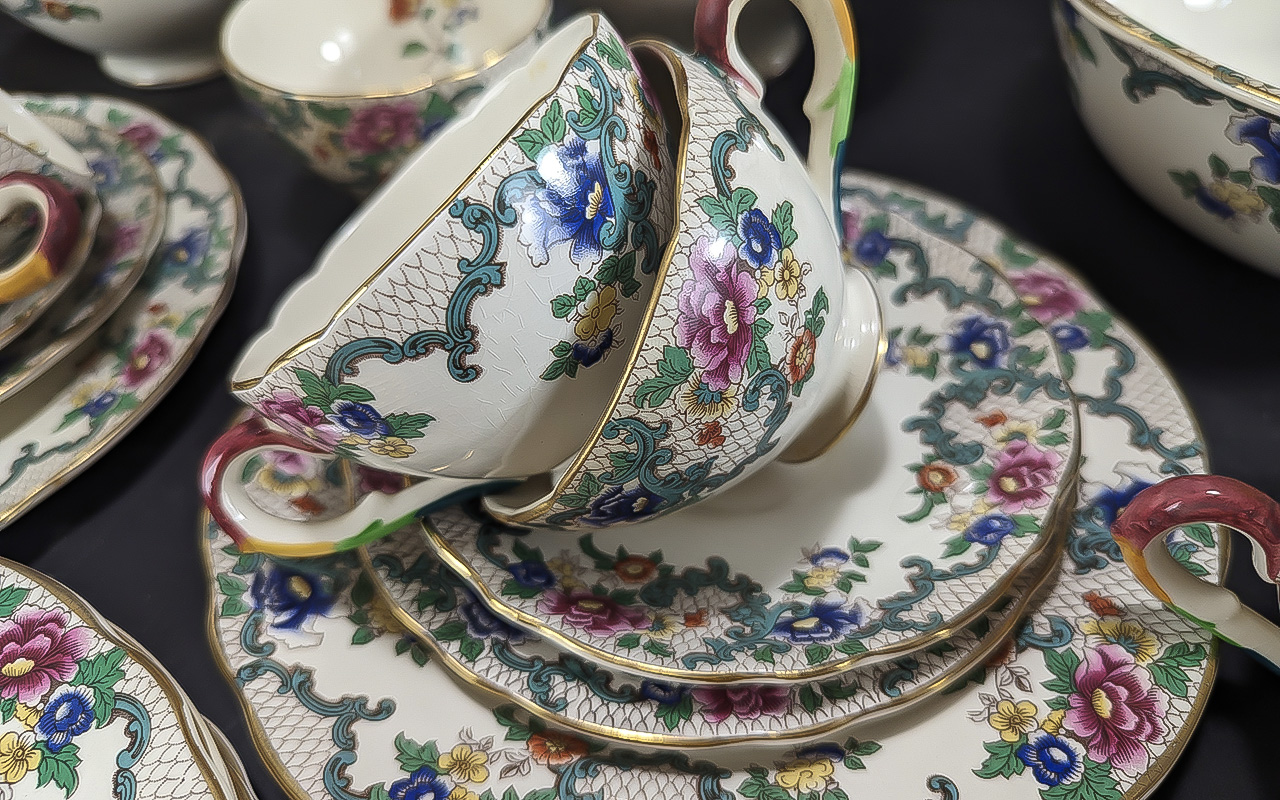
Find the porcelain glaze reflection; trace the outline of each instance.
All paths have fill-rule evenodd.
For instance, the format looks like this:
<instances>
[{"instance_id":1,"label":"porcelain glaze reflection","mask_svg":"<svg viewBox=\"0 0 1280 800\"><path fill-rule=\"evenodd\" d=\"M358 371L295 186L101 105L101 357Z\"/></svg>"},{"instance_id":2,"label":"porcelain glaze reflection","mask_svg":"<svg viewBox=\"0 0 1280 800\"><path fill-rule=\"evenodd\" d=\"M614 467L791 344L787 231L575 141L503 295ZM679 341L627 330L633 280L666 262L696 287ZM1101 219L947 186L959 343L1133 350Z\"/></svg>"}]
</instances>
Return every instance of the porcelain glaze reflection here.
<instances>
[{"instance_id":1,"label":"porcelain glaze reflection","mask_svg":"<svg viewBox=\"0 0 1280 800\"><path fill-rule=\"evenodd\" d=\"M625 798L638 791L703 800L768 796L802 798L814 792L904 800L936 795L1008 800L1139 800L1166 777L1202 714L1217 664L1210 637L1128 579L1105 528L1134 471L1148 476L1203 469L1203 450L1195 425L1167 371L1071 274L974 212L900 183L851 173L843 186L849 210L865 217L887 212L911 221L915 231L900 238L945 249L961 261L983 260L1011 274L1029 269L1061 279L1081 300L1080 313L1107 319L1093 343L1068 351L1076 357L1075 383L1083 399L1087 478L1057 582L1010 647L971 675L974 681L903 719L796 746L746 746L688 754L645 752L566 732L459 687L373 605L347 615L296 602L302 592L269 602L252 602L250 585L269 562L259 556L238 556L214 530L209 545L213 645L242 700L256 742L277 778L294 797L334 797L428 785L445 795L460 784L469 792L522 797L537 792ZM1126 628L1133 623L1157 642L1153 652L1145 635L1130 654L1137 666L1128 674L1154 687L1143 695L1165 701L1157 735L1140 737L1137 768L1112 768L1089 754L1089 738L1055 722L1061 700L1081 695L1081 686L1109 691L1118 672L1088 669ZM1190 563L1216 577L1225 548L1178 534ZM1187 681L1158 686L1155 663L1176 667ZM1065 770L1056 770L1045 735L1061 737ZM281 623L295 614L304 632L297 635ZM305 565L288 561L283 583ZM483 760L484 773L457 766ZM1151 662L1139 663L1137 653L1154 653Z\"/></svg>"}]
</instances>

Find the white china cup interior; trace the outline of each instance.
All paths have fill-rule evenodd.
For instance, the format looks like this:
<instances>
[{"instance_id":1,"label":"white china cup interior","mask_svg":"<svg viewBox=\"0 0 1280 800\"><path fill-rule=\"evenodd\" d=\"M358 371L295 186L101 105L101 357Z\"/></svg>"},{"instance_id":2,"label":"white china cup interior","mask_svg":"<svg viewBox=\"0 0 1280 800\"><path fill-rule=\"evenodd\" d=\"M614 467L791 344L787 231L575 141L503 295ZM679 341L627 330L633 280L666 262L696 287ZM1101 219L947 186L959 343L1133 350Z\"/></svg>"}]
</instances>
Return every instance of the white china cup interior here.
<instances>
[{"instance_id":1,"label":"white china cup interior","mask_svg":"<svg viewBox=\"0 0 1280 800\"><path fill-rule=\"evenodd\" d=\"M351 96L399 93L419 89L435 82L471 74L500 60L506 53L533 34L547 14L550 0L471 0L458 4L424 4L400 21L392 20L387 2L339 0L244 0L229 13L221 32L222 54L233 69L255 82L289 94L317 96Z\"/></svg>"}]
</instances>

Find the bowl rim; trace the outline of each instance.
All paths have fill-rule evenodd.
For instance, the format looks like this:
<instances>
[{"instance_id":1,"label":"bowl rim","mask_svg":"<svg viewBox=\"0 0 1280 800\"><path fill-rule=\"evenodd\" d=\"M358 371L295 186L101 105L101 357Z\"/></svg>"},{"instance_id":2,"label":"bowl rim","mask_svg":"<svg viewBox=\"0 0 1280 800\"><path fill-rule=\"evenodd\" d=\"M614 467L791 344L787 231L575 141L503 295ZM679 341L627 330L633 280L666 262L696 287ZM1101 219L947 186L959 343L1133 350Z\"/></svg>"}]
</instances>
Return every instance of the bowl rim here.
<instances>
[{"instance_id":1,"label":"bowl rim","mask_svg":"<svg viewBox=\"0 0 1280 800\"><path fill-rule=\"evenodd\" d=\"M486 51L482 61L474 66L430 78L403 89L356 92L301 92L286 90L250 76L236 65L230 53L229 39L232 21L236 13L247 4L241 1L227 13L219 27L218 36L218 59L224 71L233 81L250 87L260 93L287 100L302 102L349 102L367 100L377 100L409 97L437 87L469 80L491 69L519 50L526 42L547 32L553 10L552 0L532 0L544 4L537 23L509 48L500 52Z\"/></svg>"},{"instance_id":2,"label":"bowl rim","mask_svg":"<svg viewBox=\"0 0 1280 800\"><path fill-rule=\"evenodd\" d=\"M1124 35L1155 55L1186 72L1195 72L1236 99L1253 104L1264 104L1270 107L1271 113L1280 114L1280 88L1214 61L1174 42L1134 19L1107 0L1057 0L1073 7L1096 25L1105 26Z\"/></svg>"}]
</instances>

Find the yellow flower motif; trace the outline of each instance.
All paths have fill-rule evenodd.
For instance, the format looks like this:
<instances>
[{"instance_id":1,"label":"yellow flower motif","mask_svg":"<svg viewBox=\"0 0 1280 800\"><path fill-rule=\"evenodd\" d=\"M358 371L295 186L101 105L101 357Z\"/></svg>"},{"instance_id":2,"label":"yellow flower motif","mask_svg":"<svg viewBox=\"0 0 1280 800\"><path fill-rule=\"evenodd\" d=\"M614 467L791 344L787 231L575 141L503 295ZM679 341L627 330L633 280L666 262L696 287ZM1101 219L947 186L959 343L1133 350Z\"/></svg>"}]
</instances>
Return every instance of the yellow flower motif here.
<instances>
[{"instance_id":1,"label":"yellow flower motif","mask_svg":"<svg viewBox=\"0 0 1280 800\"><path fill-rule=\"evenodd\" d=\"M736 404L737 387L731 385L720 391L709 390L696 376L676 396L677 406L686 416L695 421L707 421L725 417L732 411Z\"/></svg>"},{"instance_id":2,"label":"yellow flower motif","mask_svg":"<svg viewBox=\"0 0 1280 800\"><path fill-rule=\"evenodd\" d=\"M1065 709L1056 709L1050 711L1041 725L1041 729L1050 734L1055 735L1059 732L1066 713Z\"/></svg>"},{"instance_id":3,"label":"yellow flower motif","mask_svg":"<svg viewBox=\"0 0 1280 800\"><path fill-rule=\"evenodd\" d=\"M369 444L369 440L355 434L348 434L340 440L341 444L360 447Z\"/></svg>"},{"instance_id":4,"label":"yellow flower motif","mask_svg":"<svg viewBox=\"0 0 1280 800\"><path fill-rule=\"evenodd\" d=\"M41 752L35 748L36 741L34 733L29 731L21 733L10 731L0 737L0 783L12 784L21 781L28 772L37 768L42 758Z\"/></svg>"},{"instance_id":5,"label":"yellow flower motif","mask_svg":"<svg viewBox=\"0 0 1280 800\"><path fill-rule=\"evenodd\" d=\"M789 248L784 248L780 254L780 260L773 270L774 288L776 297L780 300L788 300L794 298L798 294L804 270L802 265Z\"/></svg>"},{"instance_id":6,"label":"yellow flower motif","mask_svg":"<svg viewBox=\"0 0 1280 800\"><path fill-rule=\"evenodd\" d=\"M81 408L87 406L101 395L114 389L114 385L110 382L104 381L94 381L86 384L77 389L72 396L72 405L76 408Z\"/></svg>"},{"instance_id":7,"label":"yellow flower motif","mask_svg":"<svg viewBox=\"0 0 1280 800\"><path fill-rule=\"evenodd\" d=\"M161 316L156 319L153 327L161 327L175 330L183 323L183 317L177 313L170 312Z\"/></svg>"},{"instance_id":8,"label":"yellow flower motif","mask_svg":"<svg viewBox=\"0 0 1280 800\"><path fill-rule=\"evenodd\" d=\"M650 612L650 625L645 633L654 639L663 640L669 639L681 629L681 625L674 615L662 612Z\"/></svg>"},{"instance_id":9,"label":"yellow flower motif","mask_svg":"<svg viewBox=\"0 0 1280 800\"><path fill-rule=\"evenodd\" d=\"M839 576L839 571L835 567L823 566L814 566L806 575L803 582L805 587L811 589L820 589L824 590L832 586L836 581Z\"/></svg>"},{"instance_id":10,"label":"yellow flower motif","mask_svg":"<svg viewBox=\"0 0 1280 800\"><path fill-rule=\"evenodd\" d=\"M579 311L580 317L575 326L575 333L580 340L588 340L609 327L618 311L616 291L613 286L607 285L597 290L592 290L583 301Z\"/></svg>"},{"instance_id":11,"label":"yellow flower motif","mask_svg":"<svg viewBox=\"0 0 1280 800\"><path fill-rule=\"evenodd\" d=\"M547 560L546 565L548 569L556 579L557 585L567 590L571 590L575 588L583 588L587 585L578 576L583 566L567 551L562 551L562 553Z\"/></svg>"},{"instance_id":12,"label":"yellow flower motif","mask_svg":"<svg viewBox=\"0 0 1280 800\"><path fill-rule=\"evenodd\" d=\"M479 795L472 791L461 785L456 785L445 800L479 800Z\"/></svg>"},{"instance_id":13,"label":"yellow flower motif","mask_svg":"<svg viewBox=\"0 0 1280 800\"><path fill-rule=\"evenodd\" d=\"M1131 654L1137 663L1149 663L1157 656L1159 648L1159 643L1156 637L1134 622L1111 617L1098 620L1089 620L1082 625L1081 630L1088 636L1097 636L1109 643L1119 645Z\"/></svg>"},{"instance_id":14,"label":"yellow flower motif","mask_svg":"<svg viewBox=\"0 0 1280 800\"><path fill-rule=\"evenodd\" d=\"M368 445L371 452L377 455L395 458L405 458L415 453L416 449L401 437L389 436L373 441Z\"/></svg>"},{"instance_id":15,"label":"yellow flower motif","mask_svg":"<svg viewBox=\"0 0 1280 800\"><path fill-rule=\"evenodd\" d=\"M1225 203L1236 212L1245 215L1256 216L1262 213L1267 207L1266 202L1254 191L1232 181L1218 179L1209 184L1207 188L1208 193L1221 202Z\"/></svg>"},{"instance_id":16,"label":"yellow flower motif","mask_svg":"<svg viewBox=\"0 0 1280 800\"><path fill-rule=\"evenodd\" d=\"M828 759L797 759L780 768L776 774L776 783L784 789L796 791L802 795L816 792L827 784L828 780L834 773L834 763Z\"/></svg>"},{"instance_id":17,"label":"yellow flower motif","mask_svg":"<svg viewBox=\"0 0 1280 800\"><path fill-rule=\"evenodd\" d=\"M17 703L14 712L14 717L20 721L28 730L33 730L41 715L41 711L25 704Z\"/></svg>"},{"instance_id":18,"label":"yellow flower motif","mask_svg":"<svg viewBox=\"0 0 1280 800\"><path fill-rule=\"evenodd\" d=\"M769 292L774 283L775 277L773 269L766 266L761 269L757 278L758 284L757 295L757 299L764 298Z\"/></svg>"},{"instance_id":19,"label":"yellow flower motif","mask_svg":"<svg viewBox=\"0 0 1280 800\"><path fill-rule=\"evenodd\" d=\"M1037 706L1029 701L1022 701L1017 703L1007 700L1002 700L998 703L996 711L991 714L988 720L989 725L1000 732L1002 740L1013 743L1036 727Z\"/></svg>"},{"instance_id":20,"label":"yellow flower motif","mask_svg":"<svg viewBox=\"0 0 1280 800\"><path fill-rule=\"evenodd\" d=\"M948 519L947 526L950 530L964 531L976 520L991 511L994 505L984 499L979 499L969 511L960 511L955 513Z\"/></svg>"},{"instance_id":21,"label":"yellow flower motif","mask_svg":"<svg viewBox=\"0 0 1280 800\"><path fill-rule=\"evenodd\" d=\"M255 482L271 493L291 498L301 497L309 494L309 481L304 477L296 475L289 475L267 466L258 470L254 478Z\"/></svg>"},{"instance_id":22,"label":"yellow flower motif","mask_svg":"<svg viewBox=\"0 0 1280 800\"><path fill-rule=\"evenodd\" d=\"M482 750L475 750L467 744L458 744L449 752L441 755L438 762L441 770L447 772L458 782L482 783L487 780L489 773L487 766L488 754Z\"/></svg>"},{"instance_id":23,"label":"yellow flower motif","mask_svg":"<svg viewBox=\"0 0 1280 800\"><path fill-rule=\"evenodd\" d=\"M1000 427L995 435L996 440L1003 443L1015 439L1022 439L1033 442L1040 431L1035 423L1028 421L1011 421Z\"/></svg>"},{"instance_id":24,"label":"yellow flower motif","mask_svg":"<svg viewBox=\"0 0 1280 800\"><path fill-rule=\"evenodd\" d=\"M930 353L926 348L919 346L912 345L904 348L902 354L903 360L909 367L922 368L928 367L930 363Z\"/></svg>"}]
</instances>

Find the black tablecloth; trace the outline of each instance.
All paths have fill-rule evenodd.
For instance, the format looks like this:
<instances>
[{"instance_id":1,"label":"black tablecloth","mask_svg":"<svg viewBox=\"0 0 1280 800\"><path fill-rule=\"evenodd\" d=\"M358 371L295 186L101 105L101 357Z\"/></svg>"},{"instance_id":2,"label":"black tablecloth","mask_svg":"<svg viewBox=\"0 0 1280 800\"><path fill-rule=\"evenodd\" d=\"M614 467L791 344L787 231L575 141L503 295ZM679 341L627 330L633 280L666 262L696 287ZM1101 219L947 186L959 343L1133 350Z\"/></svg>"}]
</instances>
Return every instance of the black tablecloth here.
<instances>
[{"instance_id":1,"label":"black tablecloth","mask_svg":"<svg viewBox=\"0 0 1280 800\"><path fill-rule=\"evenodd\" d=\"M1103 161L1072 109L1044 0L854 0L862 53L858 107L847 153L848 165L898 176L937 189L993 215L1030 241L1063 257L1164 356L1192 402L1205 434L1214 471L1247 481L1276 496L1280 491L1280 427L1279 279L1263 275L1198 242L1144 204ZM262 800L285 797L254 754L241 712L209 652L205 631L205 583L197 543L198 496L195 478L200 455L237 408L224 387L224 378L245 340L263 325L281 292L310 267L321 246L357 205L350 196L307 172L284 145L258 125L223 79L180 90L145 92L127 90L106 79L92 60L5 19L0 20L0 87L10 91L107 93L143 102L205 137L241 185L250 216L248 244L232 303L199 356L171 394L130 435L86 472L0 534L0 555L30 564L70 586L159 657L205 713L226 731L245 760ZM1201 726L1156 798L1275 798L1275 720L1280 717L1280 678L1229 646ZM1229 584L1254 606L1276 618L1276 594L1254 576L1244 547L1238 547ZM787 125L796 125L805 82L804 61L780 80L770 103Z\"/></svg>"}]
</instances>

